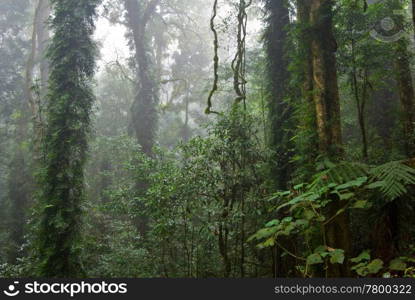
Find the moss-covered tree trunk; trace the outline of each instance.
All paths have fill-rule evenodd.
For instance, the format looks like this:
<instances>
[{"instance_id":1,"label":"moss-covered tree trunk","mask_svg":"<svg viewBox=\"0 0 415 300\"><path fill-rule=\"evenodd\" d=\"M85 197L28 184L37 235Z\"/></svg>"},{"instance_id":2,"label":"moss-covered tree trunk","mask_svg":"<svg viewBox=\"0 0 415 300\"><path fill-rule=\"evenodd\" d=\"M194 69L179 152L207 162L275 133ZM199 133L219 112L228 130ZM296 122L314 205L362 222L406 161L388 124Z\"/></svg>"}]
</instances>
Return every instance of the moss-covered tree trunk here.
<instances>
[{"instance_id":1,"label":"moss-covered tree trunk","mask_svg":"<svg viewBox=\"0 0 415 300\"><path fill-rule=\"evenodd\" d=\"M313 87L313 99L315 107L320 154L327 157L335 161L342 158L342 135L340 117L340 106L335 53L337 49L337 44L333 34L332 13L334 1L330 0L312 0L310 6L310 26ZM350 246L351 240L349 219L346 211L339 214L325 226L326 243L328 247L345 250L346 255L350 253ZM329 264L327 275L331 277L349 276L349 269L346 264ZM336 197L333 197L327 209L327 217L335 216L346 204Z\"/></svg>"},{"instance_id":2,"label":"moss-covered tree trunk","mask_svg":"<svg viewBox=\"0 0 415 300\"><path fill-rule=\"evenodd\" d=\"M277 189L283 190L287 189L287 184L290 179L290 162L292 150L291 144L292 132L291 120L292 110L291 106L287 103L289 88L288 56L285 52L288 47L287 30L290 23L288 5L285 0L268 0L265 2L268 15L267 20L267 25L264 37L267 55L268 94L269 120L269 125L270 129L269 138L269 144L271 149L276 152L271 167L271 174L274 184Z\"/></svg>"},{"instance_id":3,"label":"moss-covered tree trunk","mask_svg":"<svg viewBox=\"0 0 415 300\"><path fill-rule=\"evenodd\" d=\"M94 76L96 47L92 39L96 9L99 0L86 0L82 1L64 0L51 0L54 11L54 17L52 23L54 34L48 54L50 61L50 68L49 89L47 111L47 127L44 141L45 165L41 182L41 191L39 207L41 215L35 247L38 260L38 275L46 277L76 277L84 275L80 261L80 248L78 244L81 212L81 204L84 197L84 166L86 158L88 144L87 140L90 127L90 117L94 98L91 86L91 81Z\"/></svg>"}]
</instances>

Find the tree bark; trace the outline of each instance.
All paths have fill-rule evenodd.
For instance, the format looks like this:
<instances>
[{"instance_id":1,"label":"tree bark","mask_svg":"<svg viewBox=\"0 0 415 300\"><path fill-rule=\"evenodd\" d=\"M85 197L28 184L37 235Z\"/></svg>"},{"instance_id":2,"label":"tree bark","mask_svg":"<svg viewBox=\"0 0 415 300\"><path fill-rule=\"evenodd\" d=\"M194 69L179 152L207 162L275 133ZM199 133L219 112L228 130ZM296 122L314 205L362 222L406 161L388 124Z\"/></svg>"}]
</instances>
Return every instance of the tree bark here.
<instances>
[{"instance_id":1,"label":"tree bark","mask_svg":"<svg viewBox=\"0 0 415 300\"><path fill-rule=\"evenodd\" d=\"M333 33L332 14L333 0L312 0L310 6L309 14L311 43L312 72L313 84L313 98L315 107L317 131L318 133L320 154L327 157L332 160L336 160L341 159L343 153L342 148L342 135L340 117L340 106L335 53L337 49L337 44ZM329 223L325 227L326 242L327 246L338 249L344 249L346 257L350 254L351 246L351 242L349 217L347 212L343 212L338 215ZM327 275L330 277L342 277L349 276L349 269L346 264L329 264ZM327 208L327 213L328 217L334 216L345 206L344 202L334 196Z\"/></svg>"},{"instance_id":2,"label":"tree bark","mask_svg":"<svg viewBox=\"0 0 415 300\"><path fill-rule=\"evenodd\" d=\"M310 10L310 23L312 32L311 49L313 71L314 101L316 109L317 127L319 138L320 152L332 157L341 156L342 150L342 138L340 118L340 112L339 95L337 79L336 60L335 53L337 49L337 45L332 30L332 6L334 2L331 0L312 0Z\"/></svg>"}]
</instances>

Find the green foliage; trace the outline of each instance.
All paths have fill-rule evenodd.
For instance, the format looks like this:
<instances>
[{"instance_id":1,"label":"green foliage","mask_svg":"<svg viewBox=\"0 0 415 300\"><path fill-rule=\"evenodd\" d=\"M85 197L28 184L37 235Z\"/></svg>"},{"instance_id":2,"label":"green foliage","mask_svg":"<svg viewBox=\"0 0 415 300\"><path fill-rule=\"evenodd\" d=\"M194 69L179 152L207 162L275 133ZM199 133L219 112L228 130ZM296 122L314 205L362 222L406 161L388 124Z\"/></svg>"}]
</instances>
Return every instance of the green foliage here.
<instances>
[{"instance_id":1,"label":"green foliage","mask_svg":"<svg viewBox=\"0 0 415 300\"><path fill-rule=\"evenodd\" d=\"M51 70L50 75L47 114L47 124L46 135L44 139L44 149L45 157L44 166L39 175L41 179L41 189L37 208L36 229L36 239L33 246L34 256L37 260L37 268L36 272L39 276L56 277L80 276L84 274L79 259L80 248L79 241L79 233L81 210L81 204L84 198L84 166L86 159L88 144L87 138L90 131L90 116L94 98L91 87L91 81L94 74L96 49L92 37L94 26L95 9L100 0L92 0L77 2L67 0L61 1L51 1L54 8L54 17L51 24L54 31L54 36L48 51L48 56Z\"/></svg>"},{"instance_id":2,"label":"green foliage","mask_svg":"<svg viewBox=\"0 0 415 300\"><path fill-rule=\"evenodd\" d=\"M370 250L365 250L358 256L349 260L355 264L350 268L361 277L374 276L379 276L381 273L383 277L389 277L401 275L401 276L410 277L413 273L413 266L412 266L415 262L415 260L412 256L408 257L404 256L393 258L387 266L381 259L375 259L371 260Z\"/></svg>"},{"instance_id":3,"label":"green foliage","mask_svg":"<svg viewBox=\"0 0 415 300\"><path fill-rule=\"evenodd\" d=\"M357 257L351 259L351 263L357 263L351 267L351 270L355 271L359 276L363 276L364 277L368 275L373 275L378 274L381 269L383 269L384 264L382 260L378 259L371 260L371 258L370 254L368 250L364 251Z\"/></svg>"},{"instance_id":4,"label":"green foliage","mask_svg":"<svg viewBox=\"0 0 415 300\"><path fill-rule=\"evenodd\" d=\"M264 241L258 244L258 248L275 247L281 247L284 252L290 255L284 247L278 244L280 236L301 236L305 242L304 249L311 249L308 240L311 234L314 242L317 238L313 234L319 232L321 241L325 242L325 226L340 214L344 214L353 209L361 209L366 210L374 205L372 194L381 192L384 204L406 194L410 185L414 185L415 170L408 166L403 161L390 162L380 166L372 167L358 163L350 163L344 162L336 164L324 160L320 165L321 170L312 178L310 183L298 184L288 191L278 192L271 196L270 200L276 203L272 209L277 213L290 216L272 220L267 225L250 237L247 241L258 240ZM305 262L307 266L326 263L341 264L345 262L344 249L333 249L326 243L312 251L308 250L296 255L306 257ZM370 256L368 252L364 252L350 262L359 263L352 268L361 276L378 273L383 267L383 262L378 259L370 261ZM342 201L342 207L329 216L326 212L328 205L334 201ZM407 267L394 260L391 269Z\"/></svg>"},{"instance_id":5,"label":"green foliage","mask_svg":"<svg viewBox=\"0 0 415 300\"><path fill-rule=\"evenodd\" d=\"M258 206L256 201L265 195L264 183L267 152L261 148L257 134L256 124L251 116L239 109L235 109L227 115L219 118L217 124L208 128L208 137L197 137L169 152L155 149L155 158L146 157L131 138L125 137L99 138L92 145L92 149L97 155L96 163L88 166L87 180L89 200L85 208L89 213L85 218L85 232L83 262L89 271L88 276L100 276L121 277L125 276L166 277L186 277L241 276L242 245L246 262L242 264L245 272L253 275L266 269L258 267L261 258L245 239L263 222L268 218L267 206ZM144 240L137 231L135 220L143 215L149 218L148 231ZM145 179L149 186L147 193L136 195L134 182ZM230 271L224 268L225 259L229 261ZM229 246L223 248L224 239ZM106 162L103 169L100 161ZM247 264L248 260L257 264Z\"/></svg>"},{"instance_id":6,"label":"green foliage","mask_svg":"<svg viewBox=\"0 0 415 300\"><path fill-rule=\"evenodd\" d=\"M412 35L412 21L401 14L390 14L409 2L394 0L364 6L366 1L334 0L333 27L336 37L325 51L335 51L342 120L343 161L329 161L319 152L314 97L319 83L309 74L310 58L315 57L308 44L312 32L307 20L303 24L293 1L274 0L254 1L247 11L249 21L263 19L263 44L252 37L249 24L245 51L238 68L232 68L227 57L245 42L233 46L238 1L230 1L215 21L219 35L219 79L215 110L224 112L217 115L202 115L209 87L209 26L198 26L209 22L208 1L178 0L165 1L105 0L103 15L118 26L128 23L127 39L135 57L107 62L97 78L96 103L92 87L97 49L92 37L97 0L50 0L54 6L51 22L54 37L48 53L51 68L42 167L37 171L40 191L31 195L28 175L37 167L30 165L33 147L26 100L22 92L23 76L28 54L31 0L1 0L0 37L0 277L44 276L49 277L264 277L293 276L316 277L330 276L333 269L346 269L355 277L415 277L415 259L410 244L414 241L413 228L415 172L412 161L404 152L403 128L399 112L402 88L397 81L400 69L395 64L401 53L409 61L407 38L395 43L385 43L373 38L373 30L383 30L380 21L391 16L396 26L389 34L401 29ZM31 230L25 236L26 208L32 197L39 201L31 217ZM349 226L353 229L349 249L340 249L335 245ZM233 105L235 89L247 96L244 106ZM344 216L351 217L349 222L333 229ZM151 18L151 3L158 3ZM240 81L240 86L234 86L233 75ZM43 53L37 53L35 60L41 59ZM40 93L36 85L32 92ZM366 134L366 149L362 146Z\"/></svg>"}]
</instances>

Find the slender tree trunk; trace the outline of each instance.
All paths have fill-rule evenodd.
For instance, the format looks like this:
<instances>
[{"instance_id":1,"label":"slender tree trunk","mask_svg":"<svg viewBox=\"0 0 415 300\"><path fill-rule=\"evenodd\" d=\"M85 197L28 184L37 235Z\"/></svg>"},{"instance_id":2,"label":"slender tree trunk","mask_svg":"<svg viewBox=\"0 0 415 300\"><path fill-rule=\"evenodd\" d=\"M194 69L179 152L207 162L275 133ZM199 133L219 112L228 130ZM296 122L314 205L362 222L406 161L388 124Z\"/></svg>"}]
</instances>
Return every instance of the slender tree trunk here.
<instances>
[{"instance_id":1,"label":"slender tree trunk","mask_svg":"<svg viewBox=\"0 0 415 300\"><path fill-rule=\"evenodd\" d=\"M38 48L37 53L40 66L40 84L41 82L40 91L40 96L41 100L44 100L46 96L49 77L49 63L46 57L46 52L47 48L50 38L49 30L47 22L50 15L51 11L49 0L39 0L39 19L40 23L37 27L37 38Z\"/></svg>"},{"instance_id":2,"label":"slender tree trunk","mask_svg":"<svg viewBox=\"0 0 415 300\"><path fill-rule=\"evenodd\" d=\"M11 246L8 254L10 262L14 263L18 255L18 251L21 247L23 243L24 227L27 221L26 214L30 199L31 186L33 182L33 178L29 172L29 163L28 154L24 149L24 143L29 140L28 129L29 131L30 118L32 118L34 127L37 128L37 124L39 108L32 91L33 81L33 75L36 63L36 57L39 50L37 49L39 28L43 17L42 13L44 0L39 0L36 4L33 22L32 24L31 47L26 64L25 75L24 94L25 98L20 107L20 115L17 121L15 134L16 148L11 164L8 180L8 198L10 202L10 232ZM38 149L35 138L35 149Z\"/></svg>"},{"instance_id":3,"label":"slender tree trunk","mask_svg":"<svg viewBox=\"0 0 415 300\"><path fill-rule=\"evenodd\" d=\"M186 89L185 108L185 119L184 124L182 130L182 139L184 142L188 142L190 138L191 134L191 132L189 124L189 106L190 98L188 89Z\"/></svg>"}]
</instances>

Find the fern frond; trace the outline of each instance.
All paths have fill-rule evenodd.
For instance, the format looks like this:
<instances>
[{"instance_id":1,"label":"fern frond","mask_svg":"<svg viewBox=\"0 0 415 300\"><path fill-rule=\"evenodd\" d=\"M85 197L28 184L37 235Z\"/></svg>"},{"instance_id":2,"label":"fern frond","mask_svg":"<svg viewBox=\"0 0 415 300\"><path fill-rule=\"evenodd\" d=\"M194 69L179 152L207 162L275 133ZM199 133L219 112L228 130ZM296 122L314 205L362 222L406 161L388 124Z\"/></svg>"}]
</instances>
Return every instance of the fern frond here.
<instances>
[{"instance_id":1,"label":"fern frond","mask_svg":"<svg viewBox=\"0 0 415 300\"><path fill-rule=\"evenodd\" d=\"M374 168L370 172L372 176L374 182L387 199L388 198L391 201L406 194L408 185L415 185L415 169L408 166L402 161L392 161Z\"/></svg>"},{"instance_id":2,"label":"fern frond","mask_svg":"<svg viewBox=\"0 0 415 300\"><path fill-rule=\"evenodd\" d=\"M369 172L369 166L360 163L342 162L342 163L329 165L330 167L314 176L314 179L309 188L312 189L320 188L327 185L332 184L341 184L355 180L362 177L368 176Z\"/></svg>"}]
</instances>

